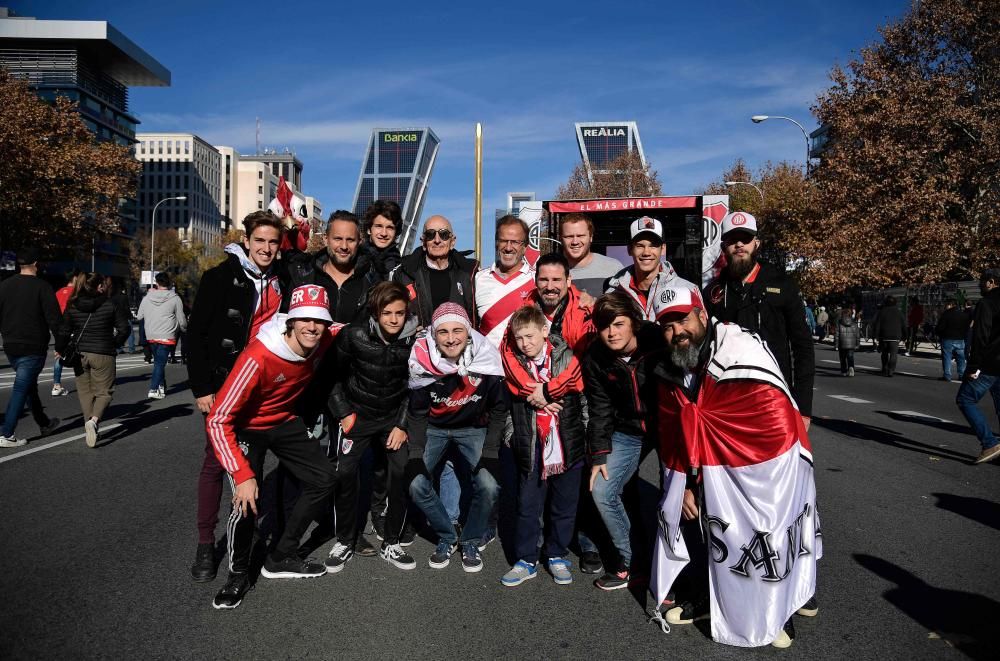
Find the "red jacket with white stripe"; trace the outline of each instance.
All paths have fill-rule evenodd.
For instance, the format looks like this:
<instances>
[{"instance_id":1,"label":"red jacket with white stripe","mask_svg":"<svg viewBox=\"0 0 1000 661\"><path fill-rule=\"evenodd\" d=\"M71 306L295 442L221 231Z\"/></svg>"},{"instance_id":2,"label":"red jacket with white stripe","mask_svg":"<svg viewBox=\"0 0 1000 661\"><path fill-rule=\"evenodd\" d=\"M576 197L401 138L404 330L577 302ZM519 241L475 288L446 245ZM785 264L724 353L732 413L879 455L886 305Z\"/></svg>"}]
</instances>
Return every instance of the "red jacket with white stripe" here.
<instances>
[{"instance_id":1,"label":"red jacket with white stripe","mask_svg":"<svg viewBox=\"0 0 1000 661\"><path fill-rule=\"evenodd\" d=\"M334 324L309 356L303 357L292 351L284 337L286 315L281 314L263 326L259 334L240 355L215 399L206 421L206 429L216 455L223 468L233 476L235 483L239 484L255 476L238 444L236 432L246 430L259 431L273 428L295 418L294 404L305 389L322 357L332 344L342 325Z\"/></svg>"}]
</instances>

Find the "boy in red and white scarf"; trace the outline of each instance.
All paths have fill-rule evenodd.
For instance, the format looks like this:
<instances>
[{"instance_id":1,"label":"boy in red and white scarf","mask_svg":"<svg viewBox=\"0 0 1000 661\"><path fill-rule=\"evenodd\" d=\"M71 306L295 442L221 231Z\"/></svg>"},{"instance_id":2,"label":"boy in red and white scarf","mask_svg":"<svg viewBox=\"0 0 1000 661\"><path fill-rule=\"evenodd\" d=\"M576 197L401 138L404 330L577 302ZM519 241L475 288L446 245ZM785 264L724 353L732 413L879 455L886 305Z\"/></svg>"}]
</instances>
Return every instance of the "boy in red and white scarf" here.
<instances>
[{"instance_id":1,"label":"boy in red and white scarf","mask_svg":"<svg viewBox=\"0 0 1000 661\"><path fill-rule=\"evenodd\" d=\"M582 411L583 380L579 363L563 339L549 333L544 314L535 306L525 306L516 311L510 321L508 343L516 346L515 356L521 367L546 389L550 380L558 376L567 384L564 397L541 408L532 407L525 398L515 393L511 407L514 431L511 446L520 474L515 551L518 561L501 580L503 585L513 587L537 575L540 516L547 500L550 525L545 535L545 553L550 571L556 583L562 585L572 583L570 564L566 557L573 534L580 491L581 470L585 453L585 434Z\"/></svg>"}]
</instances>

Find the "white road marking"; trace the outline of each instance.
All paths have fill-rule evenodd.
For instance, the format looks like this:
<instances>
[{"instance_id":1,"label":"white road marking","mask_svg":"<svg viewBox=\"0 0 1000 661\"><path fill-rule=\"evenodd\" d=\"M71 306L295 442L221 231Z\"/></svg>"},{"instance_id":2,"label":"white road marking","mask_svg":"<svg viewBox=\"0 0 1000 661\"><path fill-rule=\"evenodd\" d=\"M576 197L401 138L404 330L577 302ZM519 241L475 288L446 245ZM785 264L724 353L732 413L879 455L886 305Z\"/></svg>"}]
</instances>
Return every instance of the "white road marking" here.
<instances>
[{"instance_id":1,"label":"white road marking","mask_svg":"<svg viewBox=\"0 0 1000 661\"><path fill-rule=\"evenodd\" d=\"M118 366L115 373L149 366L144 364L137 364L122 367ZM66 368L63 373L63 381L75 379L72 369ZM0 384L0 390L12 388L13 384L13 379L8 383ZM39 378L38 383L48 383L52 381L51 374L48 378Z\"/></svg>"},{"instance_id":2,"label":"white road marking","mask_svg":"<svg viewBox=\"0 0 1000 661\"><path fill-rule=\"evenodd\" d=\"M911 417L924 418L947 423L951 423L952 421L927 414L914 411L890 411L890 413L902 416Z\"/></svg>"},{"instance_id":3,"label":"white road marking","mask_svg":"<svg viewBox=\"0 0 1000 661\"><path fill-rule=\"evenodd\" d=\"M31 448L27 450L3 457L0 457L0 463L7 462L16 459L50 448L62 445L85 437L87 433L82 433L73 436L55 441ZM109 430L122 426L122 423L111 423L100 427L100 432L103 433Z\"/></svg>"},{"instance_id":4,"label":"white road marking","mask_svg":"<svg viewBox=\"0 0 1000 661\"><path fill-rule=\"evenodd\" d=\"M827 395L829 397L844 401L855 404L868 404L875 403L871 401L846 395Z\"/></svg>"}]
</instances>

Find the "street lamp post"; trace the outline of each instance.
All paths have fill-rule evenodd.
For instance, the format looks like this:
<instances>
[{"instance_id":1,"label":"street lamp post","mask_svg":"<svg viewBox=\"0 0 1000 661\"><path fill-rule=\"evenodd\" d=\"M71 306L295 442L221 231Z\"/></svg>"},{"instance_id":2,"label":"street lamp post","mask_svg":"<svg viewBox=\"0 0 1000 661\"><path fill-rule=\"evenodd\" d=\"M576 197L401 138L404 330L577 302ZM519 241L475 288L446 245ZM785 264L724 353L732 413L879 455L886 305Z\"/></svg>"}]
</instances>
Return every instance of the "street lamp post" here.
<instances>
[{"instance_id":1,"label":"street lamp post","mask_svg":"<svg viewBox=\"0 0 1000 661\"><path fill-rule=\"evenodd\" d=\"M810 142L808 134L802 125L794 119L783 116L755 115L751 117L751 121L758 124L769 119L779 119L788 121L796 125L800 130L805 138L806 146L806 174L808 175L810 171Z\"/></svg>"},{"instance_id":2,"label":"street lamp post","mask_svg":"<svg viewBox=\"0 0 1000 661\"><path fill-rule=\"evenodd\" d=\"M740 181L727 181L723 183L728 187L731 187L739 185L749 186L753 188L757 191L760 196L762 207L762 209L765 203L764 196L761 188L750 182Z\"/></svg>"},{"instance_id":3,"label":"street lamp post","mask_svg":"<svg viewBox=\"0 0 1000 661\"><path fill-rule=\"evenodd\" d=\"M150 260L150 284L153 285L154 271L154 255L155 233L155 225L156 211L161 204L167 201L172 200L184 201L188 198L185 196L177 196L162 199L154 205L151 218L151 237Z\"/></svg>"}]
</instances>

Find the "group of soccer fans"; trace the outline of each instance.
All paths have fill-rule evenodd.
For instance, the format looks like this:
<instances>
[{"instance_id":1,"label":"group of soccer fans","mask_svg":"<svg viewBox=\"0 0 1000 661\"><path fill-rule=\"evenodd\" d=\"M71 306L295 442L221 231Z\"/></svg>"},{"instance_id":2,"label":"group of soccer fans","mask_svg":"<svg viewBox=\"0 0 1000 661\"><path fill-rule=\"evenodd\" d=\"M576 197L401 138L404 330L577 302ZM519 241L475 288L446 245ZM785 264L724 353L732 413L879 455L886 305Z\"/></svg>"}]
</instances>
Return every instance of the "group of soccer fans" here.
<instances>
[{"instance_id":1,"label":"group of soccer fans","mask_svg":"<svg viewBox=\"0 0 1000 661\"><path fill-rule=\"evenodd\" d=\"M686 624L711 614L715 638L736 644L790 646L792 613L815 615L815 561L820 554L807 434L813 358L789 339L807 331L795 285L756 264L756 224L748 214L723 222L723 245L730 265L703 300L699 286L680 278L665 258L663 226L647 216L630 223L627 266L590 250L595 227L584 214L560 218L561 251L542 255L532 268L524 258L530 229L515 215L497 221L495 263L484 269L455 249L455 230L442 215L426 219L419 248L404 258L395 246L403 222L397 204L377 200L362 218L341 210L331 215L319 252L280 251L286 221L264 210L246 217L244 244L230 244L226 261L203 274L188 328L190 385L205 419L207 442L198 487L199 543L191 575L199 582L216 577L215 532L225 481L234 494L227 529L228 578L212 602L217 609L237 608L253 585L251 554L266 452L272 451L298 496L259 571L267 579L315 577L344 570L356 555L377 555L401 570L418 565L407 550L420 526L436 545L427 565L443 570L456 556L465 572L482 572L484 548L497 537L500 485L516 490L516 518L504 543L517 559L499 581L515 587L546 570L560 586L574 581L570 546L578 548L580 572L596 575L595 586L612 591L650 579L661 624ZM713 468L738 465L745 471L770 460L773 480L794 486L742 497L755 534L773 533L756 546L718 538L741 528L723 503ZM628 485L651 450L661 457L665 494L655 542L634 551ZM766 623L737 621L718 609L731 599L749 600L757 590ZM740 593L720 596L720 571L745 571L747 584ZM367 542L358 509L370 510L379 549ZM371 502L359 505L361 468L371 468ZM716 316L764 334L780 322L780 337L756 336ZM308 557L323 541L330 545L324 563ZM769 280L761 296L746 296L766 275ZM682 475L680 492L667 481L673 472ZM758 326L743 319L753 305ZM652 569L634 564L653 557ZM301 540L314 521L310 543Z\"/></svg>"}]
</instances>

